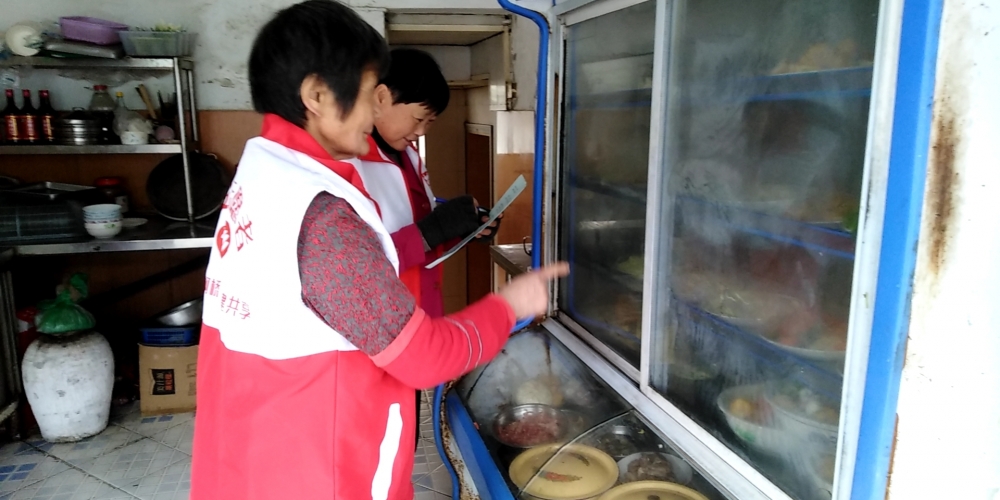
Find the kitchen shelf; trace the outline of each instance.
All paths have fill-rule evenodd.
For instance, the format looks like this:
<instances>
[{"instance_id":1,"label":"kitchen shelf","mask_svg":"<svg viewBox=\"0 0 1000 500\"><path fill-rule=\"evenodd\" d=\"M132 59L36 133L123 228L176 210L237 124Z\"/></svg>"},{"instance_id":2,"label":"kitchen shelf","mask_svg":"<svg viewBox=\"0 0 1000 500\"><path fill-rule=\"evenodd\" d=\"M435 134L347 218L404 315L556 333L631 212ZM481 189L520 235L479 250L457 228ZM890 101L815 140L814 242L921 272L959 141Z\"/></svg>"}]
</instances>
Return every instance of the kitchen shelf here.
<instances>
[{"instance_id":1,"label":"kitchen shelf","mask_svg":"<svg viewBox=\"0 0 1000 500\"><path fill-rule=\"evenodd\" d=\"M189 70L193 69L193 60L186 58L151 58L129 57L119 59L83 58L24 57L16 56L0 60L0 67L31 67L41 69L132 69L167 71L173 70L175 63L179 65L181 69Z\"/></svg>"},{"instance_id":2,"label":"kitchen shelf","mask_svg":"<svg viewBox=\"0 0 1000 500\"><path fill-rule=\"evenodd\" d=\"M148 144L146 145L95 145L81 146L59 145L14 145L0 146L0 155L82 155L105 154L178 154L182 152L181 144Z\"/></svg>"},{"instance_id":3,"label":"kitchen shelf","mask_svg":"<svg viewBox=\"0 0 1000 500\"><path fill-rule=\"evenodd\" d=\"M211 248L214 242L215 218L193 224L171 221L155 216L146 216L149 222L137 228L125 229L117 236L109 239L99 240L89 236L73 239L66 239L32 242L28 244L12 245L18 255L58 255L106 252L119 252Z\"/></svg>"},{"instance_id":4,"label":"kitchen shelf","mask_svg":"<svg viewBox=\"0 0 1000 500\"><path fill-rule=\"evenodd\" d=\"M28 67L44 69L101 70L120 70L137 78L136 74L144 72L172 72L174 91L176 95L178 144L122 145L72 146L21 145L13 146L0 146L0 155L69 155L116 154L181 154L183 161L184 185L189 209L187 221L193 225L195 214L189 210L193 206L191 197L198 187L192 186L189 153L198 147L200 136L196 108L194 61L187 57L129 57L121 59L83 58L27 57L14 56L0 60L0 68L11 67ZM67 253L78 253L77 249Z\"/></svg>"},{"instance_id":5,"label":"kitchen shelf","mask_svg":"<svg viewBox=\"0 0 1000 500\"><path fill-rule=\"evenodd\" d=\"M527 252L531 252L531 244L507 244L505 245L495 245L490 247L490 252L495 263L505 270L508 275L515 276L525 273L530 269L531 263L531 257Z\"/></svg>"}]
</instances>

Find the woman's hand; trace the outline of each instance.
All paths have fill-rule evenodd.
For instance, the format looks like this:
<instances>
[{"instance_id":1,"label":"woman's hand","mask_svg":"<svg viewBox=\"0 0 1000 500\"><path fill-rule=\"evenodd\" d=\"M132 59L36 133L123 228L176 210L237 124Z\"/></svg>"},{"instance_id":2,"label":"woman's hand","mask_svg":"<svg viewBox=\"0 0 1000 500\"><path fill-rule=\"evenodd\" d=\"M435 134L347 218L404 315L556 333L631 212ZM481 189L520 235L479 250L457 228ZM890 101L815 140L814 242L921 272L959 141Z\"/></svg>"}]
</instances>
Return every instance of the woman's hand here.
<instances>
[{"instance_id":1,"label":"woman's hand","mask_svg":"<svg viewBox=\"0 0 1000 500\"><path fill-rule=\"evenodd\" d=\"M477 234L476 238L480 240L489 241L495 237L498 231L503 216L502 212L496 220L495 220L488 226L479 233ZM484 223L489 220L488 211L486 215L481 215L481 223Z\"/></svg>"},{"instance_id":2,"label":"woman's hand","mask_svg":"<svg viewBox=\"0 0 1000 500\"><path fill-rule=\"evenodd\" d=\"M559 262L541 268L516 277L508 284L499 290L498 295L509 303L517 319L533 318L546 312L549 304L549 282L568 275L570 270L569 263Z\"/></svg>"}]
</instances>

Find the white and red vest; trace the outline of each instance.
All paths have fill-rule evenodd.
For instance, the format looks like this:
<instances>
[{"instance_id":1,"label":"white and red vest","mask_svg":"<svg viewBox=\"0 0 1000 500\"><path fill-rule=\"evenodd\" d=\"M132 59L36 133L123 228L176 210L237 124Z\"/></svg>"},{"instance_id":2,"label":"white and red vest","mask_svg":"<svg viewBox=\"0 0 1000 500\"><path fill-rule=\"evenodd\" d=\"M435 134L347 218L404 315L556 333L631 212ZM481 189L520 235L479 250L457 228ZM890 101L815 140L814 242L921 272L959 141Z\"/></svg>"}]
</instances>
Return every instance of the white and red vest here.
<instances>
[{"instance_id":1,"label":"white and red vest","mask_svg":"<svg viewBox=\"0 0 1000 500\"><path fill-rule=\"evenodd\" d=\"M375 205L351 183L311 157L261 137L248 141L219 222L207 272L199 366L191 498L195 500L268 499L410 500L414 496L411 481L415 429L414 390L389 375L303 304L297 249L300 228L307 209L316 195L324 191L347 201L378 236L389 261L398 266L394 245Z\"/></svg>"},{"instance_id":2,"label":"white and red vest","mask_svg":"<svg viewBox=\"0 0 1000 500\"><path fill-rule=\"evenodd\" d=\"M398 165L381 151L375 140L369 136L369 153L354 162L369 194L378 204L386 230L395 235L403 228L414 225L419 219L429 214L436 205L430 183L429 174L416 149L411 145L404 150L408 164ZM418 304L432 317L443 316L442 289L443 274L441 266L428 270L423 265L441 255L441 248L431 249L423 261L416 263L400 263L400 278L417 300ZM413 168L413 173L409 177L420 180L408 183L405 168ZM420 235L414 231L409 234Z\"/></svg>"}]
</instances>

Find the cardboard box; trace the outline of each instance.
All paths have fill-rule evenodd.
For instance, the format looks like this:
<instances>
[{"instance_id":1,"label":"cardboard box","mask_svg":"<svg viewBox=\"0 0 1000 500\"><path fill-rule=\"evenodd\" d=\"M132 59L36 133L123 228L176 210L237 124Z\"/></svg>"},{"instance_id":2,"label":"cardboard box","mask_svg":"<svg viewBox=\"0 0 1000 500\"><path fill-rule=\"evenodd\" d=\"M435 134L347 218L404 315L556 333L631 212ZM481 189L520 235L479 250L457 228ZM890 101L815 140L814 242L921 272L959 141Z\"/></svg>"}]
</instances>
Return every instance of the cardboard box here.
<instances>
[{"instance_id":1,"label":"cardboard box","mask_svg":"<svg viewBox=\"0 0 1000 500\"><path fill-rule=\"evenodd\" d=\"M177 347L152 346L139 344L140 391L140 407L142 415L155 415L171 413L180 413L194 411L196 406L196 389L198 346Z\"/></svg>"}]
</instances>

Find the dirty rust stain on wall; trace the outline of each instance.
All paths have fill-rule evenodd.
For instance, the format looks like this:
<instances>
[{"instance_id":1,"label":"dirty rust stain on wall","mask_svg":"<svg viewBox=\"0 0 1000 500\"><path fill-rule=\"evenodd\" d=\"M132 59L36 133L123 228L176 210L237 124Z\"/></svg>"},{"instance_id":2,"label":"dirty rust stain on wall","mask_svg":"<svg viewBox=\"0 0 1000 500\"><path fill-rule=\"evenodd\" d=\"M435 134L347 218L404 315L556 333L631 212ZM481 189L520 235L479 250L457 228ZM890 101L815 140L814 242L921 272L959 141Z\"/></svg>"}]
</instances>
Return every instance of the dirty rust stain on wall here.
<instances>
[{"instance_id":1,"label":"dirty rust stain on wall","mask_svg":"<svg viewBox=\"0 0 1000 500\"><path fill-rule=\"evenodd\" d=\"M931 134L931 147L926 181L924 234L920 237L926 241L927 263L931 276L939 276L946 262L952 224L957 223L959 200L956 199L960 181L957 165L961 139L961 122L965 110L962 85L969 62L954 58L942 63L939 69Z\"/></svg>"},{"instance_id":2,"label":"dirty rust stain on wall","mask_svg":"<svg viewBox=\"0 0 1000 500\"><path fill-rule=\"evenodd\" d=\"M956 187L958 174L956 170L955 159L957 146L960 139L957 132L955 111L949 106L947 95L936 105L931 160L928 166L927 192L928 214L931 218L928 227L928 241L929 263L935 275L945 263L950 229L955 210L954 191Z\"/></svg>"}]
</instances>

